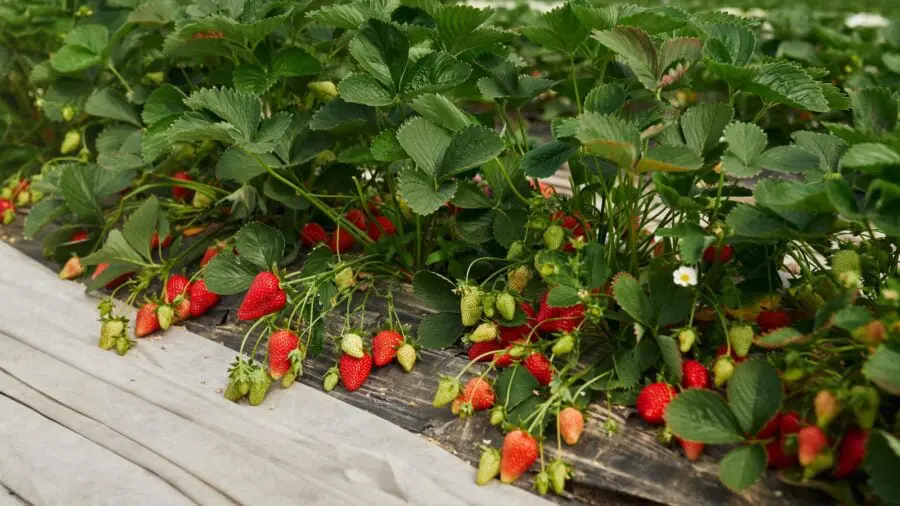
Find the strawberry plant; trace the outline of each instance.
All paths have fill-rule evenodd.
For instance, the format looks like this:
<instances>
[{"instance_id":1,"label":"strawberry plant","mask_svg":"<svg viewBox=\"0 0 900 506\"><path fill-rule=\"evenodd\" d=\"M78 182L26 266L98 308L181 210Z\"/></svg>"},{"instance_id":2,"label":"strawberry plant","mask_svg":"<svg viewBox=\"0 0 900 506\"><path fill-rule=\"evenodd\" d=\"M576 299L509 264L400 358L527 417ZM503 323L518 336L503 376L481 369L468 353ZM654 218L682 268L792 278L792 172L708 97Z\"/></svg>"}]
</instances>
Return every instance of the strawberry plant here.
<instances>
[{"instance_id":1,"label":"strawberry plant","mask_svg":"<svg viewBox=\"0 0 900 506\"><path fill-rule=\"evenodd\" d=\"M542 13L523 8L505 11L426 0L391 2L148 2L20 3L1 5L0 77L4 77L0 220L6 226L22 218L25 236L40 237L46 254L60 263L63 280L89 276L88 288L111 291L100 305L99 346L124 354L142 338L208 312L225 296L244 294L236 318L249 323L238 356L223 377L225 398L260 405L276 380L286 389L303 373L303 364L331 348L336 363L323 377L323 389L360 390L377 367L415 368L419 350L466 346L467 367L437 380L434 403L461 417L485 416L506 435L502 448L485 448L476 480L512 482L534 469L536 491L562 493L573 474L562 445L579 445L589 403L635 405L642 425L658 425L664 443L676 439L689 460L704 459L706 445L728 445L719 467L723 484L738 492L756 484L769 466L788 484L818 488L845 502L898 498L889 470L900 460L897 440L900 277L898 271L900 24L780 9L747 17L694 5L609 5L573 0ZM395 314L393 298L407 282L429 313L411 330ZM358 319L373 296L387 300L384 326ZM133 332L111 302L114 295L140 307ZM325 316L344 313L340 335L327 335ZM546 183L564 165L568 185L555 189Z\"/></svg>"}]
</instances>

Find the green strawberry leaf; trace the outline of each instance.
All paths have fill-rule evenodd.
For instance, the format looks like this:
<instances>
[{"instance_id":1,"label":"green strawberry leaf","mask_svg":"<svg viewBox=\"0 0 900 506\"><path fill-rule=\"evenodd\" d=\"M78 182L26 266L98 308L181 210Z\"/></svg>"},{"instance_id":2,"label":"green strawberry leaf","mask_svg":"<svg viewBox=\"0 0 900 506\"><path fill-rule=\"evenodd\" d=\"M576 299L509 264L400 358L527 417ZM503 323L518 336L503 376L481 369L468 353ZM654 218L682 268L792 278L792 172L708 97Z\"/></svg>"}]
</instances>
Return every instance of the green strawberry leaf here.
<instances>
[{"instance_id":1,"label":"green strawberry leaf","mask_svg":"<svg viewBox=\"0 0 900 506\"><path fill-rule=\"evenodd\" d=\"M758 359L753 359L742 364L737 367L728 383L727 396L731 410L744 432L753 435L757 433L781 409L783 394L783 389L776 370L764 360Z\"/></svg>"},{"instance_id":2,"label":"green strawberry leaf","mask_svg":"<svg viewBox=\"0 0 900 506\"><path fill-rule=\"evenodd\" d=\"M723 483L732 491L739 492L749 487L755 483L763 476L767 463L766 453L762 445L755 444L749 446L739 447L732 450L722 459L719 465L719 476Z\"/></svg>"},{"instance_id":3,"label":"green strawberry leaf","mask_svg":"<svg viewBox=\"0 0 900 506\"><path fill-rule=\"evenodd\" d=\"M413 289L416 296L422 303L431 308L443 312L460 313L460 302L459 297L452 291L456 288L453 283L436 273L424 270L417 272L413 279Z\"/></svg>"},{"instance_id":4,"label":"green strawberry leaf","mask_svg":"<svg viewBox=\"0 0 900 506\"><path fill-rule=\"evenodd\" d=\"M871 433L866 446L866 457L863 463L864 468L869 477L869 483L880 498L895 498L900 497L900 483L896 478L896 470L900 464L900 439L883 430L876 430Z\"/></svg>"},{"instance_id":5,"label":"green strawberry leaf","mask_svg":"<svg viewBox=\"0 0 900 506\"><path fill-rule=\"evenodd\" d=\"M232 295L246 291L259 271L257 267L237 256L231 253L224 252L215 256L204 268L204 277L208 290L219 295Z\"/></svg>"},{"instance_id":6,"label":"green strawberry leaf","mask_svg":"<svg viewBox=\"0 0 900 506\"><path fill-rule=\"evenodd\" d=\"M263 270L270 270L283 256L285 243L283 234L275 229L260 223L251 223L242 227L234 237L235 246L241 258Z\"/></svg>"},{"instance_id":7,"label":"green strawberry leaf","mask_svg":"<svg viewBox=\"0 0 900 506\"><path fill-rule=\"evenodd\" d=\"M740 425L721 397L717 394L709 390L692 389L682 392L672 400L666 409L665 416L666 423L676 436L685 440L710 444L726 444L739 442L744 439Z\"/></svg>"},{"instance_id":8,"label":"green strawberry leaf","mask_svg":"<svg viewBox=\"0 0 900 506\"><path fill-rule=\"evenodd\" d=\"M455 312L444 312L435 314L428 315L419 322L417 333L418 338L417 340L418 344L427 349L442 349L452 345L460 338L464 330L459 313Z\"/></svg>"}]
</instances>

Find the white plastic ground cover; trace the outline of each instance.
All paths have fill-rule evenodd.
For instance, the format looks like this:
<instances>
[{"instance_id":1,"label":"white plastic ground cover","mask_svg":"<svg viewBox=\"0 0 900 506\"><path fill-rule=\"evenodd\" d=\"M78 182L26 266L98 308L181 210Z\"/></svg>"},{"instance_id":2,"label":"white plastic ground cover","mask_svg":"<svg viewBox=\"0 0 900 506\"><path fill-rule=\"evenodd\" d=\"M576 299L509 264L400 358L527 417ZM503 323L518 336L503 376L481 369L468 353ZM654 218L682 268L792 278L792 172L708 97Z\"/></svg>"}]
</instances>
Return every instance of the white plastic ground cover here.
<instances>
[{"instance_id":1,"label":"white plastic ground cover","mask_svg":"<svg viewBox=\"0 0 900 506\"><path fill-rule=\"evenodd\" d=\"M235 352L179 327L170 329L161 339L144 339L124 357L97 349L96 299L85 295L80 284L58 280L54 273L6 244L0 243L0 458L0 504L64 505L297 504L307 505L392 504L439 505L478 504L542 505L548 502L521 489L495 484L480 488L474 484L474 469L450 453L388 422L299 383L286 390L274 388L261 408L233 404L220 396L226 368Z\"/></svg>"}]
</instances>

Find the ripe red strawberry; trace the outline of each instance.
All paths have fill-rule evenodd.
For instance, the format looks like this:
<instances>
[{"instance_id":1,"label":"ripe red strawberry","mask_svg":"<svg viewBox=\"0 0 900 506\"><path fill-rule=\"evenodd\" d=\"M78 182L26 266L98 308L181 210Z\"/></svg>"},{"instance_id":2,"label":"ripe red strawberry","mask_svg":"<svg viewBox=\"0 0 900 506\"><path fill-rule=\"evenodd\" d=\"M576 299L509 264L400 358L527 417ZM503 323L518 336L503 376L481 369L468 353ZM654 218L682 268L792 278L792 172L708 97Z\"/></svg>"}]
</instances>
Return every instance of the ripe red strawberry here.
<instances>
[{"instance_id":1,"label":"ripe red strawberry","mask_svg":"<svg viewBox=\"0 0 900 506\"><path fill-rule=\"evenodd\" d=\"M584 415L577 409L570 406L560 411L558 415L559 430L563 440L570 445L575 445L579 440L584 428Z\"/></svg>"},{"instance_id":2,"label":"ripe red strawberry","mask_svg":"<svg viewBox=\"0 0 900 506\"><path fill-rule=\"evenodd\" d=\"M541 298L537 319L540 330L547 332L569 332L573 331L580 325L584 318L584 306L581 304L565 307L552 307L547 304L547 293Z\"/></svg>"},{"instance_id":3,"label":"ripe red strawberry","mask_svg":"<svg viewBox=\"0 0 900 506\"><path fill-rule=\"evenodd\" d=\"M345 218L350 222L357 228L362 231L367 231L367 221L365 213L361 210L357 209L352 209L345 213Z\"/></svg>"},{"instance_id":4,"label":"ripe red strawberry","mask_svg":"<svg viewBox=\"0 0 900 506\"><path fill-rule=\"evenodd\" d=\"M678 438L678 440L688 460L693 461L698 460L702 453L705 447L704 443L689 441Z\"/></svg>"},{"instance_id":5,"label":"ripe red strawberry","mask_svg":"<svg viewBox=\"0 0 900 506\"><path fill-rule=\"evenodd\" d=\"M277 331L270 335L268 342L268 352L269 374L274 379L279 379L287 373L291 366L291 362L289 356L292 351L297 348L299 341L298 336L289 330L283 329Z\"/></svg>"},{"instance_id":6,"label":"ripe red strawberry","mask_svg":"<svg viewBox=\"0 0 900 506\"><path fill-rule=\"evenodd\" d=\"M383 234L389 236L394 236L397 231L395 226L391 220L384 216L376 216L375 221L367 223L367 232L370 238L377 242Z\"/></svg>"},{"instance_id":7,"label":"ripe red strawberry","mask_svg":"<svg viewBox=\"0 0 900 506\"><path fill-rule=\"evenodd\" d=\"M355 358L342 353L339 364L340 377L347 391L351 392L360 388L369 376L373 366L371 354L365 353L362 358Z\"/></svg>"},{"instance_id":8,"label":"ripe red strawberry","mask_svg":"<svg viewBox=\"0 0 900 506\"><path fill-rule=\"evenodd\" d=\"M784 311L780 310L774 311L761 311L757 317L757 323L763 332L768 332L779 328L791 326L792 325L792 321L789 315Z\"/></svg>"},{"instance_id":9,"label":"ripe red strawberry","mask_svg":"<svg viewBox=\"0 0 900 506\"><path fill-rule=\"evenodd\" d=\"M671 386L665 383L660 382L646 385L640 393L636 401L636 408L639 414L647 423L660 425L664 424L664 415L666 407L677 394L676 390Z\"/></svg>"},{"instance_id":10,"label":"ripe red strawberry","mask_svg":"<svg viewBox=\"0 0 900 506\"><path fill-rule=\"evenodd\" d=\"M683 388L695 388L704 389L709 387L709 371L699 361L693 360L686 360L682 362L682 372L683 376L682 381Z\"/></svg>"},{"instance_id":11,"label":"ripe red strawberry","mask_svg":"<svg viewBox=\"0 0 900 506\"><path fill-rule=\"evenodd\" d=\"M703 253L703 260L707 263L713 263L718 259L719 262L724 264L730 261L734 253L734 247L728 244L726 244L720 247L710 246L705 249Z\"/></svg>"},{"instance_id":12,"label":"ripe red strawberry","mask_svg":"<svg viewBox=\"0 0 900 506\"><path fill-rule=\"evenodd\" d=\"M73 233L68 242L80 242L88 240L90 238L87 230L81 229L83 230L78 230Z\"/></svg>"},{"instance_id":13,"label":"ripe red strawberry","mask_svg":"<svg viewBox=\"0 0 900 506\"><path fill-rule=\"evenodd\" d=\"M777 414L763 426L763 428L755 435L756 439L768 439L774 437L778 434L782 416L781 413Z\"/></svg>"},{"instance_id":14,"label":"ripe red strawberry","mask_svg":"<svg viewBox=\"0 0 900 506\"><path fill-rule=\"evenodd\" d=\"M190 309L191 316L195 318L202 316L218 303L220 299L220 295L210 292L207 288L205 280L201 279L191 284L189 289Z\"/></svg>"},{"instance_id":15,"label":"ripe red strawberry","mask_svg":"<svg viewBox=\"0 0 900 506\"><path fill-rule=\"evenodd\" d=\"M126 273L106 283L105 287L108 289L113 289L119 286L132 277L134 273ZM110 267L110 263L99 263L96 267L94 272L91 277L92 281L93 280L100 276L106 269Z\"/></svg>"},{"instance_id":16,"label":"ripe red strawberry","mask_svg":"<svg viewBox=\"0 0 900 506\"><path fill-rule=\"evenodd\" d=\"M135 326L135 335L138 337L144 337L160 329L161 328L157 314L158 305L156 303L148 302L141 307L136 315Z\"/></svg>"},{"instance_id":17,"label":"ripe red strawberry","mask_svg":"<svg viewBox=\"0 0 900 506\"><path fill-rule=\"evenodd\" d=\"M492 340L473 343L468 350L468 360L471 361L478 359L479 362L489 362L493 360L498 356L497 352L486 356L485 354L501 350L504 348L503 344L497 340Z\"/></svg>"},{"instance_id":18,"label":"ripe red strawberry","mask_svg":"<svg viewBox=\"0 0 900 506\"><path fill-rule=\"evenodd\" d=\"M404 342L404 338L400 333L390 330L382 330L373 337L372 342L372 352L374 364L379 367L387 365L395 359L398 347Z\"/></svg>"},{"instance_id":19,"label":"ripe red strawberry","mask_svg":"<svg viewBox=\"0 0 900 506\"><path fill-rule=\"evenodd\" d=\"M252 320L279 311L286 306L287 299L286 295L280 286L280 281L276 275L270 272L261 272L253 280L238 310L237 316L241 320Z\"/></svg>"},{"instance_id":20,"label":"ripe red strawberry","mask_svg":"<svg viewBox=\"0 0 900 506\"><path fill-rule=\"evenodd\" d=\"M852 427L846 431L841 441L838 450L837 463L833 472L833 476L840 479L846 477L858 469L864 458L866 453L866 445L869 433L865 430L856 427Z\"/></svg>"},{"instance_id":21,"label":"ripe red strawberry","mask_svg":"<svg viewBox=\"0 0 900 506\"><path fill-rule=\"evenodd\" d=\"M791 411L782 414L779 421L779 432L783 435L795 434L799 432L802 427L802 420L796 412Z\"/></svg>"},{"instance_id":22,"label":"ripe red strawberry","mask_svg":"<svg viewBox=\"0 0 900 506\"><path fill-rule=\"evenodd\" d=\"M185 276L178 274L173 274L168 279L165 288L165 299L166 303L171 304L175 299L177 297L186 293L190 287L190 280Z\"/></svg>"},{"instance_id":23,"label":"ripe red strawberry","mask_svg":"<svg viewBox=\"0 0 900 506\"><path fill-rule=\"evenodd\" d=\"M492 407L495 401L495 395L491 385L485 378L477 377L468 381L463 392L457 399L462 403L471 403L474 411L479 411L488 409Z\"/></svg>"},{"instance_id":24,"label":"ripe red strawberry","mask_svg":"<svg viewBox=\"0 0 900 506\"><path fill-rule=\"evenodd\" d=\"M798 453L800 464L806 466L812 463L819 454L829 446L828 438L822 429L816 426L808 426L801 429L797 435Z\"/></svg>"},{"instance_id":25,"label":"ripe red strawberry","mask_svg":"<svg viewBox=\"0 0 900 506\"><path fill-rule=\"evenodd\" d=\"M538 353L532 353L523 360L523 365L537 380L540 385L545 386L551 384L553 377L553 368L552 364L548 358L542 354Z\"/></svg>"},{"instance_id":26,"label":"ripe red strawberry","mask_svg":"<svg viewBox=\"0 0 900 506\"><path fill-rule=\"evenodd\" d=\"M0 224L9 224L13 222L15 218L16 209L12 201L8 199L4 198L0 198Z\"/></svg>"},{"instance_id":27,"label":"ripe red strawberry","mask_svg":"<svg viewBox=\"0 0 900 506\"><path fill-rule=\"evenodd\" d=\"M300 234L301 241L304 246L308 248L313 248L318 245L324 243L328 240L328 235L324 228L317 223L309 222L304 225Z\"/></svg>"},{"instance_id":28,"label":"ripe red strawberry","mask_svg":"<svg viewBox=\"0 0 900 506\"><path fill-rule=\"evenodd\" d=\"M181 322L186 320L191 317L191 301L187 298L183 298L179 304L174 307L175 312L176 322Z\"/></svg>"},{"instance_id":29,"label":"ripe red strawberry","mask_svg":"<svg viewBox=\"0 0 900 506\"><path fill-rule=\"evenodd\" d=\"M327 241L327 245L333 252L340 253L344 253L353 247L355 240L351 234L339 226L333 233L328 236Z\"/></svg>"},{"instance_id":30,"label":"ripe red strawberry","mask_svg":"<svg viewBox=\"0 0 900 506\"><path fill-rule=\"evenodd\" d=\"M226 248L226 244L223 242L217 242L217 244L209 246L204 253L200 263L201 267L206 265L217 255Z\"/></svg>"},{"instance_id":31,"label":"ripe red strawberry","mask_svg":"<svg viewBox=\"0 0 900 506\"><path fill-rule=\"evenodd\" d=\"M511 366L515 360L513 356L508 351L501 354L496 358L495 365L500 368L503 368ZM512 349L515 343L511 343L504 347L508 350Z\"/></svg>"},{"instance_id":32,"label":"ripe red strawberry","mask_svg":"<svg viewBox=\"0 0 900 506\"><path fill-rule=\"evenodd\" d=\"M532 341L535 341L538 337L537 333L531 333L536 323L535 313L533 308L529 303L521 302L520 307L527 317L526 323L515 327L499 327L499 335L500 339L504 344L508 344L526 338L530 336Z\"/></svg>"},{"instance_id":33,"label":"ripe red strawberry","mask_svg":"<svg viewBox=\"0 0 900 506\"><path fill-rule=\"evenodd\" d=\"M193 195L193 190L180 186L174 186L172 189L172 199L178 201L186 201ZM182 181L193 181L192 177L185 171L180 171L175 173L172 177Z\"/></svg>"},{"instance_id":34,"label":"ripe red strawberry","mask_svg":"<svg viewBox=\"0 0 900 506\"><path fill-rule=\"evenodd\" d=\"M528 470L538 458L539 450L537 441L525 431L517 429L509 433L505 436L502 448L500 478L503 483L512 483Z\"/></svg>"},{"instance_id":35,"label":"ripe red strawberry","mask_svg":"<svg viewBox=\"0 0 900 506\"><path fill-rule=\"evenodd\" d=\"M158 233L154 232L151 238L150 245L151 250L155 250L161 246L164 249L169 247L172 243L173 239L171 235L167 235L161 243Z\"/></svg>"},{"instance_id":36,"label":"ripe red strawberry","mask_svg":"<svg viewBox=\"0 0 900 506\"><path fill-rule=\"evenodd\" d=\"M797 455L788 455L784 450L783 443L783 439L779 438L766 444L765 448L767 456L767 461L770 468L780 469L792 467L798 464Z\"/></svg>"}]
</instances>

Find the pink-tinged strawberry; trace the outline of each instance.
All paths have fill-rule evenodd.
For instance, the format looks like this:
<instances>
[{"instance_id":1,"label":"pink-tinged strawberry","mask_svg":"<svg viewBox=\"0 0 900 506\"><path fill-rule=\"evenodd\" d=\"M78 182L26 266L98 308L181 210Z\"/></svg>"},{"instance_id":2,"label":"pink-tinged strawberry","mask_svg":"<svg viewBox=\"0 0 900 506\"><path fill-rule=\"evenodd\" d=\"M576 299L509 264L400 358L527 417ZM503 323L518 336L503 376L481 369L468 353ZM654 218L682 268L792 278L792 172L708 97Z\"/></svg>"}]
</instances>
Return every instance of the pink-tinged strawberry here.
<instances>
[{"instance_id":1,"label":"pink-tinged strawberry","mask_svg":"<svg viewBox=\"0 0 900 506\"><path fill-rule=\"evenodd\" d=\"M538 444L534 437L522 430L518 429L507 434L504 439L501 454L501 464L500 475L502 483L512 483L523 474L528 471L537 459L539 454L539 449Z\"/></svg>"},{"instance_id":2,"label":"pink-tinged strawberry","mask_svg":"<svg viewBox=\"0 0 900 506\"><path fill-rule=\"evenodd\" d=\"M74 232L70 238L68 242L81 242L86 241L90 238L89 234L87 230L82 229Z\"/></svg>"},{"instance_id":3,"label":"pink-tinged strawberry","mask_svg":"<svg viewBox=\"0 0 900 506\"><path fill-rule=\"evenodd\" d=\"M485 378L477 377L468 381L463 391L457 399L461 403L469 403L474 411L480 411L488 409L494 405L495 399L495 395L491 385Z\"/></svg>"},{"instance_id":4,"label":"pink-tinged strawberry","mask_svg":"<svg viewBox=\"0 0 900 506\"><path fill-rule=\"evenodd\" d=\"M299 343L299 337L294 333L285 329L281 329L271 334L268 341L268 355L269 373L272 378L277 380L281 378L288 372L291 367L290 353L298 347Z\"/></svg>"},{"instance_id":5,"label":"pink-tinged strawberry","mask_svg":"<svg viewBox=\"0 0 900 506\"><path fill-rule=\"evenodd\" d=\"M121 285L133 276L133 273L126 273L106 283L105 287L108 289L113 289ZM91 278L93 280L100 276L106 269L110 267L110 263L101 263L96 266Z\"/></svg>"},{"instance_id":6,"label":"pink-tinged strawberry","mask_svg":"<svg viewBox=\"0 0 900 506\"><path fill-rule=\"evenodd\" d=\"M717 261L724 264L729 262L733 256L734 252L733 246L726 244L720 247L710 246L705 249L703 253L703 260L707 263L713 263Z\"/></svg>"},{"instance_id":7,"label":"pink-tinged strawberry","mask_svg":"<svg viewBox=\"0 0 900 506\"><path fill-rule=\"evenodd\" d=\"M816 416L816 424L824 429L842 410L842 406L835 394L828 390L823 389L818 392L814 398L814 408Z\"/></svg>"},{"instance_id":8,"label":"pink-tinged strawberry","mask_svg":"<svg viewBox=\"0 0 900 506\"><path fill-rule=\"evenodd\" d=\"M798 458L801 465L807 466L813 463L817 456L829 447L828 437L821 428L814 426L808 426L801 429L797 435L798 453Z\"/></svg>"},{"instance_id":9,"label":"pink-tinged strawberry","mask_svg":"<svg viewBox=\"0 0 900 506\"><path fill-rule=\"evenodd\" d=\"M192 317L197 318L201 316L217 305L220 299L219 295L209 291L204 280L200 279L191 284L188 292L190 301L190 312Z\"/></svg>"},{"instance_id":10,"label":"pink-tinged strawberry","mask_svg":"<svg viewBox=\"0 0 900 506\"><path fill-rule=\"evenodd\" d=\"M300 235L301 241L304 246L308 248L313 248L328 241L328 234L322 226L317 223L310 222L303 225Z\"/></svg>"},{"instance_id":11,"label":"pink-tinged strawberry","mask_svg":"<svg viewBox=\"0 0 900 506\"><path fill-rule=\"evenodd\" d=\"M177 185L172 188L172 198L176 201L186 201L192 197L193 190L183 186L177 186ZM188 182L193 181L192 177L186 171L180 171L171 176L175 179Z\"/></svg>"},{"instance_id":12,"label":"pink-tinged strawberry","mask_svg":"<svg viewBox=\"0 0 900 506\"><path fill-rule=\"evenodd\" d=\"M523 365L537 380L540 385L545 386L549 385L552 381L554 372L552 364L548 358L542 354L538 353L532 353L523 360Z\"/></svg>"},{"instance_id":13,"label":"pink-tinged strawberry","mask_svg":"<svg viewBox=\"0 0 900 506\"><path fill-rule=\"evenodd\" d=\"M186 294L186 293L190 287L190 280L185 276L178 274L174 274L169 277L166 283L165 290L165 301L170 304L174 301L176 297Z\"/></svg>"},{"instance_id":14,"label":"pink-tinged strawberry","mask_svg":"<svg viewBox=\"0 0 900 506\"><path fill-rule=\"evenodd\" d=\"M14 221L15 217L16 210L14 205L12 201L8 199L4 198L0 198L0 224L8 225Z\"/></svg>"},{"instance_id":15,"label":"pink-tinged strawberry","mask_svg":"<svg viewBox=\"0 0 900 506\"><path fill-rule=\"evenodd\" d=\"M540 330L547 332L572 332L580 325L584 318L585 311L583 304L578 304L566 307L552 307L547 304L547 293L541 298L537 319Z\"/></svg>"},{"instance_id":16,"label":"pink-tinged strawberry","mask_svg":"<svg viewBox=\"0 0 900 506\"><path fill-rule=\"evenodd\" d=\"M560 434L565 442L569 445L576 445L583 431L585 422L583 414L576 408L570 406L565 408L558 413L558 423Z\"/></svg>"},{"instance_id":17,"label":"pink-tinged strawberry","mask_svg":"<svg viewBox=\"0 0 900 506\"><path fill-rule=\"evenodd\" d=\"M503 344L497 340L491 340L493 341L488 341L473 343L468 350L468 360L471 361L476 360L480 362L488 362L493 361L498 354L492 352L496 352L504 348Z\"/></svg>"},{"instance_id":18,"label":"pink-tinged strawberry","mask_svg":"<svg viewBox=\"0 0 900 506\"><path fill-rule=\"evenodd\" d=\"M833 472L834 477L840 479L848 476L858 469L864 459L866 452L866 445L869 433L865 430L855 427L851 427L845 433L838 448L836 467Z\"/></svg>"},{"instance_id":19,"label":"pink-tinged strawberry","mask_svg":"<svg viewBox=\"0 0 900 506\"><path fill-rule=\"evenodd\" d=\"M765 448L768 466L775 469L782 469L795 466L799 463L796 454L792 455L787 454L784 450L783 441L780 437L766 444Z\"/></svg>"},{"instance_id":20,"label":"pink-tinged strawberry","mask_svg":"<svg viewBox=\"0 0 900 506\"><path fill-rule=\"evenodd\" d=\"M158 233L155 231L151 237L150 246L151 250L155 250L161 247L163 249L168 248L171 244L174 238L170 235L167 235L161 242Z\"/></svg>"},{"instance_id":21,"label":"pink-tinged strawberry","mask_svg":"<svg viewBox=\"0 0 900 506\"><path fill-rule=\"evenodd\" d=\"M226 248L226 244L223 242L217 242L217 244L209 246L205 251L200 263L201 267L205 266L222 251Z\"/></svg>"},{"instance_id":22,"label":"pink-tinged strawberry","mask_svg":"<svg viewBox=\"0 0 900 506\"><path fill-rule=\"evenodd\" d=\"M186 320L191 317L191 304L190 300L186 297L182 297L173 304L173 308L175 312L176 322L181 322Z\"/></svg>"},{"instance_id":23,"label":"pink-tinged strawberry","mask_svg":"<svg viewBox=\"0 0 900 506\"><path fill-rule=\"evenodd\" d=\"M344 253L350 250L355 245L355 239L351 234L339 226L333 233L329 235L326 244L334 253Z\"/></svg>"},{"instance_id":24,"label":"pink-tinged strawberry","mask_svg":"<svg viewBox=\"0 0 900 506\"><path fill-rule=\"evenodd\" d=\"M687 459L691 461L695 461L698 460L703 452L705 446L704 443L689 441L679 438L678 437L678 442L679 442L684 452Z\"/></svg>"},{"instance_id":25,"label":"pink-tinged strawberry","mask_svg":"<svg viewBox=\"0 0 900 506\"><path fill-rule=\"evenodd\" d=\"M684 360L682 363L682 386L687 389L695 388L704 389L709 387L709 372L706 367L702 365L699 361L693 360Z\"/></svg>"},{"instance_id":26,"label":"pink-tinged strawberry","mask_svg":"<svg viewBox=\"0 0 900 506\"><path fill-rule=\"evenodd\" d=\"M763 332L767 332L792 325L792 321L787 312L780 310L764 310L759 313L757 317L757 324Z\"/></svg>"},{"instance_id":27,"label":"pink-tinged strawberry","mask_svg":"<svg viewBox=\"0 0 900 506\"><path fill-rule=\"evenodd\" d=\"M764 425L756 435L755 438L761 440L768 439L774 437L779 433L779 429L782 417L781 413L777 414Z\"/></svg>"},{"instance_id":28,"label":"pink-tinged strawberry","mask_svg":"<svg viewBox=\"0 0 900 506\"><path fill-rule=\"evenodd\" d=\"M80 276L84 273L84 268L80 261L80 258L76 255L69 258L59 273L59 279L69 280L74 279Z\"/></svg>"},{"instance_id":29,"label":"pink-tinged strawberry","mask_svg":"<svg viewBox=\"0 0 900 506\"><path fill-rule=\"evenodd\" d=\"M403 336L398 332L391 330L382 330L375 335L372 340L372 353L375 366L381 367L389 364L395 359L398 347L403 344L404 340Z\"/></svg>"},{"instance_id":30,"label":"pink-tinged strawberry","mask_svg":"<svg viewBox=\"0 0 900 506\"><path fill-rule=\"evenodd\" d=\"M367 221L365 213L359 209L352 209L345 213L345 218L351 223L358 229L362 231L367 231Z\"/></svg>"},{"instance_id":31,"label":"pink-tinged strawberry","mask_svg":"<svg viewBox=\"0 0 900 506\"><path fill-rule=\"evenodd\" d=\"M382 235L391 236L396 235L397 231L396 227L390 219L384 216L376 216L375 220L367 224L367 233L372 240L377 241L381 238Z\"/></svg>"},{"instance_id":32,"label":"pink-tinged strawberry","mask_svg":"<svg viewBox=\"0 0 900 506\"><path fill-rule=\"evenodd\" d=\"M287 297L280 285L280 281L276 275L270 272L261 272L253 280L238 310L237 317L241 320L252 320L279 311L284 308L287 302Z\"/></svg>"},{"instance_id":33,"label":"pink-tinged strawberry","mask_svg":"<svg viewBox=\"0 0 900 506\"><path fill-rule=\"evenodd\" d=\"M339 363L340 378L343 383L346 390L352 392L360 388L370 375L373 365L371 354L365 353L362 358L355 358L342 353Z\"/></svg>"},{"instance_id":34,"label":"pink-tinged strawberry","mask_svg":"<svg viewBox=\"0 0 900 506\"><path fill-rule=\"evenodd\" d=\"M660 425L664 424L664 415L666 407L677 394L676 390L671 386L665 383L660 382L646 385L637 397L636 406L638 413L646 423Z\"/></svg>"},{"instance_id":35,"label":"pink-tinged strawberry","mask_svg":"<svg viewBox=\"0 0 900 506\"><path fill-rule=\"evenodd\" d=\"M135 323L135 335L138 337L144 337L158 330L161 328L157 313L158 307L156 303L149 302L141 306L136 316Z\"/></svg>"}]
</instances>

